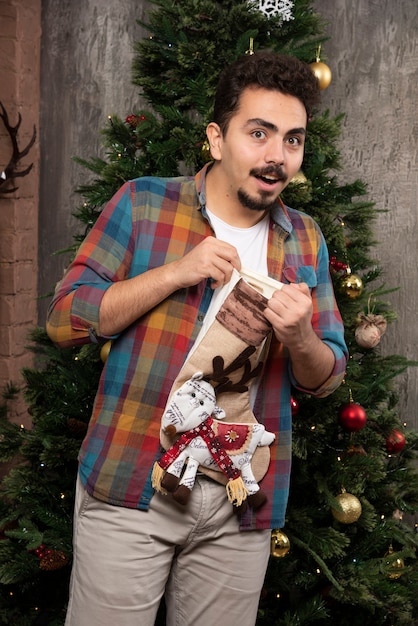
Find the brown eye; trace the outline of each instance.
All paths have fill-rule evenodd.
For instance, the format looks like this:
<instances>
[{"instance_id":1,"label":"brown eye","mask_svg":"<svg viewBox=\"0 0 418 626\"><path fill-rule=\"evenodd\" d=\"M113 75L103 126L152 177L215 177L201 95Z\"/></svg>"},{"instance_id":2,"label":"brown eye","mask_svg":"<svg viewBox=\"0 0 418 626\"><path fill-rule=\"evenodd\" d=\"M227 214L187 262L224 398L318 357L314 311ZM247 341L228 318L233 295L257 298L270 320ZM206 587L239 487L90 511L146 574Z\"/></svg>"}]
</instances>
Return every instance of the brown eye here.
<instances>
[{"instance_id":1,"label":"brown eye","mask_svg":"<svg viewBox=\"0 0 418 626\"><path fill-rule=\"evenodd\" d=\"M266 134L264 131L260 130L254 130L252 134L255 139L264 139L266 135Z\"/></svg>"}]
</instances>

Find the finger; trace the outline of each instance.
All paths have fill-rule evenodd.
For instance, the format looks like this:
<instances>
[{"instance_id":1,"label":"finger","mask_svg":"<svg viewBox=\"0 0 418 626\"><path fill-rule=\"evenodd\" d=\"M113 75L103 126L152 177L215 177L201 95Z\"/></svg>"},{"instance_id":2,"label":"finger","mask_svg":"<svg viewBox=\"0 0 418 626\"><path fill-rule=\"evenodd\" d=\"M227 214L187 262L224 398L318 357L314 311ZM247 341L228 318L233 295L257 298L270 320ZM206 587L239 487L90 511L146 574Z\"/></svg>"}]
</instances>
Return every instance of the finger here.
<instances>
[{"instance_id":1,"label":"finger","mask_svg":"<svg viewBox=\"0 0 418 626\"><path fill-rule=\"evenodd\" d=\"M228 283L231 279L234 267L230 262L224 262L222 259L222 262L217 262L211 272L212 283L212 287L215 288L221 286Z\"/></svg>"},{"instance_id":2,"label":"finger","mask_svg":"<svg viewBox=\"0 0 418 626\"><path fill-rule=\"evenodd\" d=\"M221 287L228 281L226 280L224 275L219 274L219 276L218 278L214 278L212 275L210 279L211 281L211 288L214 289Z\"/></svg>"},{"instance_id":3,"label":"finger","mask_svg":"<svg viewBox=\"0 0 418 626\"><path fill-rule=\"evenodd\" d=\"M231 275L234 268L239 272L241 268L241 262L237 252L234 247L232 250L228 250L222 251L218 258L225 262L229 265L222 265L226 273L230 272Z\"/></svg>"},{"instance_id":4,"label":"finger","mask_svg":"<svg viewBox=\"0 0 418 626\"><path fill-rule=\"evenodd\" d=\"M221 240L213 239L212 242L214 246L214 253L220 258L225 261L231 264L233 268L237 269L239 271L241 268L241 264L239 256L237 251L235 247L228 243Z\"/></svg>"},{"instance_id":5,"label":"finger","mask_svg":"<svg viewBox=\"0 0 418 626\"><path fill-rule=\"evenodd\" d=\"M301 283L296 283L292 284L293 287L298 289L300 293L302 293L305 295L310 297L311 293L309 286L304 282L299 282Z\"/></svg>"},{"instance_id":6,"label":"finger","mask_svg":"<svg viewBox=\"0 0 418 626\"><path fill-rule=\"evenodd\" d=\"M310 300L311 298L310 290L306 283L292 283L283 285L281 289L273 293L273 298L283 304L287 303L289 305L295 302L302 302L307 296Z\"/></svg>"}]
</instances>

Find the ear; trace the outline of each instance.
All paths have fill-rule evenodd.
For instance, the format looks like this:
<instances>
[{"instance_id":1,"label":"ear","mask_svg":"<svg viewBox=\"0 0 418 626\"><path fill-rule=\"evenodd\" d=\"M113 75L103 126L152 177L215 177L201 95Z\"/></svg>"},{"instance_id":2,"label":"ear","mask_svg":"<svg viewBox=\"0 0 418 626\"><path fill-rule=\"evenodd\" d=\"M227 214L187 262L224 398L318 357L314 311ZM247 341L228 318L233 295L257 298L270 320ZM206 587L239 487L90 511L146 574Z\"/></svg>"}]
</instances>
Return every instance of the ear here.
<instances>
[{"instance_id":1,"label":"ear","mask_svg":"<svg viewBox=\"0 0 418 626\"><path fill-rule=\"evenodd\" d=\"M206 133L210 148L211 155L214 160L221 160L222 152L222 133L219 125L214 122L210 122L206 129Z\"/></svg>"}]
</instances>

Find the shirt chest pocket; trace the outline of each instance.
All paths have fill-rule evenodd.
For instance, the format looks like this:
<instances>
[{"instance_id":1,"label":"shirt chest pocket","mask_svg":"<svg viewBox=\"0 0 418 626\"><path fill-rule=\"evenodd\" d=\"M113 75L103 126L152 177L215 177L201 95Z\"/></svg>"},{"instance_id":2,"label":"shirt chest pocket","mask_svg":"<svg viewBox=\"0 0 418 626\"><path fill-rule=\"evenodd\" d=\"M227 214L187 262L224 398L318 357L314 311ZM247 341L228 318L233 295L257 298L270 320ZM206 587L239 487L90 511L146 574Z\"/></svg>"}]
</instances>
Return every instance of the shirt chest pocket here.
<instances>
[{"instance_id":1,"label":"shirt chest pocket","mask_svg":"<svg viewBox=\"0 0 418 626\"><path fill-rule=\"evenodd\" d=\"M303 282L307 284L310 289L316 287L317 283L317 278L316 273L313 266L287 266L283 269L282 274L283 277L287 283L299 283Z\"/></svg>"}]
</instances>

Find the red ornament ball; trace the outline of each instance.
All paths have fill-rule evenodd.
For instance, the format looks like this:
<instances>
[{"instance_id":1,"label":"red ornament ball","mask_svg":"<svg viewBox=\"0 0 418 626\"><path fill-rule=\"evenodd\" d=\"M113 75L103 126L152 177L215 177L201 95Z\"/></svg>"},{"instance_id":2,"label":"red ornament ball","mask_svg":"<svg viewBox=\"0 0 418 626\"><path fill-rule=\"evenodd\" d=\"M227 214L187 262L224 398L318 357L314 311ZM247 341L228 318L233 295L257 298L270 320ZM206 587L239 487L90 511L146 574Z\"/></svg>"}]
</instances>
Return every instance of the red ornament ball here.
<instances>
[{"instance_id":1,"label":"red ornament ball","mask_svg":"<svg viewBox=\"0 0 418 626\"><path fill-rule=\"evenodd\" d=\"M348 264L342 261L338 260L337 260L336 256L331 256L329 262L331 269L335 272L342 271L346 271L348 267Z\"/></svg>"},{"instance_id":2,"label":"red ornament ball","mask_svg":"<svg viewBox=\"0 0 418 626\"><path fill-rule=\"evenodd\" d=\"M361 430L366 424L367 418L365 410L362 406L354 402L349 403L341 406L338 413L339 422L343 429L349 432L355 432Z\"/></svg>"},{"instance_id":3,"label":"red ornament ball","mask_svg":"<svg viewBox=\"0 0 418 626\"><path fill-rule=\"evenodd\" d=\"M141 122L145 121L146 117L143 114L139 115L131 114L126 117L125 122L131 126L132 128L136 128Z\"/></svg>"},{"instance_id":4,"label":"red ornament ball","mask_svg":"<svg viewBox=\"0 0 418 626\"><path fill-rule=\"evenodd\" d=\"M389 454L395 454L403 450L405 446L406 441L405 437L401 431L394 429L389 435L386 440L386 448Z\"/></svg>"},{"instance_id":5,"label":"red ornament ball","mask_svg":"<svg viewBox=\"0 0 418 626\"><path fill-rule=\"evenodd\" d=\"M292 396L290 401L291 405L291 410L292 416L296 416L298 414L299 408L299 404L297 400Z\"/></svg>"}]
</instances>

